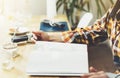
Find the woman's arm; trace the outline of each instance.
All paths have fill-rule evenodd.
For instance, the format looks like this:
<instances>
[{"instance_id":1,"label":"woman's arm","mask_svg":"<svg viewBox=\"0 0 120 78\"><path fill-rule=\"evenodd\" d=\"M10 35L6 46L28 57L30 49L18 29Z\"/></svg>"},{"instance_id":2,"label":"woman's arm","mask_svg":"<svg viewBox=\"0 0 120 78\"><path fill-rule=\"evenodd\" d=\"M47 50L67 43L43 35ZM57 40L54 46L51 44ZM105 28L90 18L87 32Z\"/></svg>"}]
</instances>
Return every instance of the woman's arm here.
<instances>
[{"instance_id":1,"label":"woman's arm","mask_svg":"<svg viewBox=\"0 0 120 78\"><path fill-rule=\"evenodd\" d=\"M63 32L63 38L64 42L80 43L91 44L95 44L103 41L106 40L106 39L112 37L110 38L114 37L115 33L118 33L116 32L120 30L117 30L119 26L116 25L118 25L116 19L119 20L119 18L118 18L120 15L120 7L119 3L120 5L120 0L117 0L114 6L112 7L114 8L110 8L106 14L100 19L95 22L92 26L90 26L83 28L77 28L76 30L68 32Z\"/></svg>"},{"instance_id":2,"label":"woman's arm","mask_svg":"<svg viewBox=\"0 0 120 78\"><path fill-rule=\"evenodd\" d=\"M90 44L94 44L105 40L106 38L107 40L107 33L104 27L104 22L103 22L105 17L103 18L100 19L102 20L99 20L92 25L94 26L88 26L84 28L76 28L76 29L72 31L62 32L50 33L39 31L33 32L37 38L36 40L51 41L64 42L79 43Z\"/></svg>"},{"instance_id":3,"label":"woman's arm","mask_svg":"<svg viewBox=\"0 0 120 78\"><path fill-rule=\"evenodd\" d=\"M41 40L44 41L51 41L60 42L64 42L62 38L62 32L50 33L39 31L33 31L34 36L35 34L34 39L39 41Z\"/></svg>"},{"instance_id":4,"label":"woman's arm","mask_svg":"<svg viewBox=\"0 0 120 78\"><path fill-rule=\"evenodd\" d=\"M96 21L92 26L88 26L84 28L78 28L73 31L62 32L58 33L52 33L38 32L34 33L36 32L32 32L37 36L37 40L52 41L65 42L76 43L91 44L95 44L101 42L105 40L109 37L111 36L111 32L113 27L115 23L113 19L115 17L116 13L119 9L118 6L120 2L120 0L118 0L113 8L108 10L108 11L101 19Z\"/></svg>"}]
</instances>

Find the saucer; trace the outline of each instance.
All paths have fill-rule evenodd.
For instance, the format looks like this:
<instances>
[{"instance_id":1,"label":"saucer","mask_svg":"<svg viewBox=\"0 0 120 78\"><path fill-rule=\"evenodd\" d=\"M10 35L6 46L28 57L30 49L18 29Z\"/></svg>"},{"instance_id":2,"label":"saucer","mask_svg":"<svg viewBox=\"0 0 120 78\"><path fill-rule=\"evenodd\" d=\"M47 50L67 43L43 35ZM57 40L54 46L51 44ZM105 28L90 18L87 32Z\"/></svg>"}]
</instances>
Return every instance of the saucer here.
<instances>
[{"instance_id":1,"label":"saucer","mask_svg":"<svg viewBox=\"0 0 120 78\"><path fill-rule=\"evenodd\" d=\"M24 27L18 27L20 28L15 27L11 27L9 30L9 34L13 35L15 32L15 35L19 35L28 33L29 32L28 28Z\"/></svg>"}]
</instances>

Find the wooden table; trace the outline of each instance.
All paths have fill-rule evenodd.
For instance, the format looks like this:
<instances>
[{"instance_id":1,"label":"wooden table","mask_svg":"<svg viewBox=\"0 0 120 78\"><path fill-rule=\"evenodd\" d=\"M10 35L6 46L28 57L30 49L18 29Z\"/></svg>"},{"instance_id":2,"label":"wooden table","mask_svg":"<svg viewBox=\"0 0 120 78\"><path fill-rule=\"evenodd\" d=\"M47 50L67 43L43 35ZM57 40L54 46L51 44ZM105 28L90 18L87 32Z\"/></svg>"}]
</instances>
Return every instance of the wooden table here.
<instances>
[{"instance_id":1,"label":"wooden table","mask_svg":"<svg viewBox=\"0 0 120 78\"><path fill-rule=\"evenodd\" d=\"M18 46L18 49L17 50L20 55L21 56L17 57L14 59L15 65L14 69L8 71L4 70L1 70L0 73L0 77L3 78L33 78L35 77L31 77L27 76L26 71L25 73L26 64L27 66L28 57L32 48L33 48L34 44L29 43L22 45ZM11 27L10 24L11 26L10 22L12 21L16 21L12 18L14 17L10 18L12 17L8 18L10 17L7 18L7 16L4 22L5 23L0 23L0 36L1 34L0 41L1 44L0 45L1 46L5 43L9 42L10 41L12 36L9 34L9 28ZM41 21L46 18L44 14L43 16L34 16L30 19L29 20L27 19L28 20L24 25L31 30L39 30L40 22ZM62 15L58 15L60 16L56 16L54 19L54 20L59 21L67 21L68 23L66 16ZM47 78L51 78L53 77L44 77ZM70 29L70 25L68 24L69 25L69 29ZM59 77L55 77L53 78L58 78ZM41 78L43 77L38 77Z\"/></svg>"},{"instance_id":2,"label":"wooden table","mask_svg":"<svg viewBox=\"0 0 120 78\"><path fill-rule=\"evenodd\" d=\"M14 69L13 69L9 71L1 70L0 73L0 77L3 78L65 78L63 77L30 77L26 74L25 69L28 61L28 57L31 52L31 50L34 45L35 44L29 44L29 43L24 45L18 46L18 50L17 50L20 55L20 56L14 59L15 65ZM103 52L100 56L98 55L96 54L96 50L94 50L94 48L99 49L95 47L97 46L91 46L93 47L90 47L89 46L88 51L92 51L92 53L89 52L89 57L90 65L93 65L94 67L98 67L98 69L101 69L107 71L113 71L113 67L112 69L113 64L111 58L112 58L111 54L112 54L111 52L109 57L111 59L108 59L105 61L104 62L102 58L101 60L101 55L103 59L103 57L109 58L107 57L105 56L107 55L103 56L104 54ZM9 27L10 27L9 24L10 26L9 21L10 21L8 18L2 26L0 26L0 44L1 42L0 46L9 41L11 37L8 33ZM45 16L36 16L32 17L28 22L27 20L26 28L27 26L30 30L34 29L38 30L39 29L39 25L41 20L41 18L45 18ZM55 18L57 19L67 21L67 18L65 16L61 15L56 17ZM106 68L104 63L110 64L109 65L107 68L106 70ZM99 61L94 59L98 58L99 60ZM98 56L94 58L93 57L95 56ZM77 78L75 77L70 77L73 78ZM94 56L92 56L93 54ZM99 58L100 57L100 60Z\"/></svg>"}]
</instances>

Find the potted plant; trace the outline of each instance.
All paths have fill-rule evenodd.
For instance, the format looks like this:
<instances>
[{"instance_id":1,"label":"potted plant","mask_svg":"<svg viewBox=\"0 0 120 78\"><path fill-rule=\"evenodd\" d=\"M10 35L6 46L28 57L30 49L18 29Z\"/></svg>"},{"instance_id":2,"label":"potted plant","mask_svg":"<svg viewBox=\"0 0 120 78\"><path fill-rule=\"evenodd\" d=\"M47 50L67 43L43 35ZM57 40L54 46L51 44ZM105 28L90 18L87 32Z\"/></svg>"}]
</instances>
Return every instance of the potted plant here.
<instances>
[{"instance_id":1,"label":"potted plant","mask_svg":"<svg viewBox=\"0 0 120 78\"><path fill-rule=\"evenodd\" d=\"M91 8L90 5L91 7L91 1L93 0L57 0L56 7L57 5L57 11L61 10L59 9L62 8L63 12L64 15L65 13L67 17L72 26L76 26L78 24L81 11L82 12L90 12ZM97 4L95 4L97 8L97 18L101 17L103 15L103 11L106 12L107 10L107 9L104 2L106 0L95 0L95 3ZM113 0L107 0L112 4L113 4Z\"/></svg>"}]
</instances>

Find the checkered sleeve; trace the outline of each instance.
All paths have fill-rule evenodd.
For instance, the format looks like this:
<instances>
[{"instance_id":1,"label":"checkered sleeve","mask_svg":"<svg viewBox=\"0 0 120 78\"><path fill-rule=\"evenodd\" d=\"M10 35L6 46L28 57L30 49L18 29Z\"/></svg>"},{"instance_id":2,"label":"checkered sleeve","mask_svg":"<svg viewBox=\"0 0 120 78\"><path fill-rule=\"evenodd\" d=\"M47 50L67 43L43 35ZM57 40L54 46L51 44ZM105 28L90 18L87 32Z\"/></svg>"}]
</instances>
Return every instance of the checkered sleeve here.
<instances>
[{"instance_id":1,"label":"checkered sleeve","mask_svg":"<svg viewBox=\"0 0 120 78\"><path fill-rule=\"evenodd\" d=\"M95 22L92 26L88 26L84 28L76 28L75 30L71 31L63 32L62 34L62 38L64 42L76 43L89 44L95 44L103 41L107 39L108 37L108 36L105 26L105 19L107 18L108 12L103 16L103 17Z\"/></svg>"},{"instance_id":2,"label":"checkered sleeve","mask_svg":"<svg viewBox=\"0 0 120 78\"><path fill-rule=\"evenodd\" d=\"M113 55L116 57L117 56L119 56L120 59L120 13L119 3L118 5L119 6L114 9L119 8L116 10L111 9L111 11L109 11L109 14L106 20L107 20L105 25L106 31L107 29L108 36L110 40L110 44L113 51ZM115 4L113 8L116 6ZM116 61L115 58L114 61ZM119 59L119 64L120 62L120 61ZM117 61L118 63L118 60Z\"/></svg>"},{"instance_id":3,"label":"checkered sleeve","mask_svg":"<svg viewBox=\"0 0 120 78\"><path fill-rule=\"evenodd\" d=\"M110 39L110 44L113 51L114 58L114 62L120 65L120 7L119 3L120 5L120 0L117 0L116 4L112 7L114 8L110 8L106 14L99 20L96 21L92 26L88 26L84 28L77 28L73 31L63 32L62 34L62 38L64 42L78 43L89 44L95 44L105 40L108 38Z\"/></svg>"},{"instance_id":4,"label":"checkered sleeve","mask_svg":"<svg viewBox=\"0 0 120 78\"><path fill-rule=\"evenodd\" d=\"M113 45L113 52L116 53L117 53L117 54L120 58L120 31L119 34L116 38Z\"/></svg>"}]
</instances>

